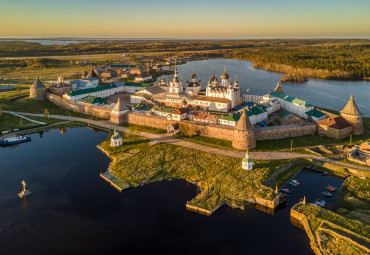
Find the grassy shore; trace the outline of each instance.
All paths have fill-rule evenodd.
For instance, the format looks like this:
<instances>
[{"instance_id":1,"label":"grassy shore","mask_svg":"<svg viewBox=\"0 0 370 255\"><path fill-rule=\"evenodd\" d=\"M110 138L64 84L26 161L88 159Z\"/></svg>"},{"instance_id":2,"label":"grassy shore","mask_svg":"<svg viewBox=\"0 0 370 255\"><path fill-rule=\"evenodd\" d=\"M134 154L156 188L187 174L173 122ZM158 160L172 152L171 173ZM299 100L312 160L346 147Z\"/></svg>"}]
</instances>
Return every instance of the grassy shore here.
<instances>
[{"instance_id":1,"label":"grassy shore","mask_svg":"<svg viewBox=\"0 0 370 255\"><path fill-rule=\"evenodd\" d=\"M370 241L370 226L357 221L348 219L340 215L316 206L299 203L294 208L295 210L304 215L307 219L306 231L311 231L310 240L314 250L316 250L326 255L333 254L368 254L369 250L362 246L358 245L346 238L347 235L354 239L360 243L365 243Z\"/></svg>"},{"instance_id":2,"label":"grassy shore","mask_svg":"<svg viewBox=\"0 0 370 255\"><path fill-rule=\"evenodd\" d=\"M232 207L243 208L247 203L247 198L254 196L266 199L273 199L276 195L274 189L262 185L266 178L281 165L292 160L255 161L255 169L252 171L246 171L241 168L241 160L239 159L203 152L168 144L156 144L149 147L146 139L139 137L126 134L123 134L123 146L110 148L109 139L101 144L102 149L106 151L113 159L112 170L115 175L127 182L132 186L136 186L161 180L184 179L197 185L201 190L195 199L190 202L193 205L209 210L223 202Z\"/></svg>"}]
</instances>

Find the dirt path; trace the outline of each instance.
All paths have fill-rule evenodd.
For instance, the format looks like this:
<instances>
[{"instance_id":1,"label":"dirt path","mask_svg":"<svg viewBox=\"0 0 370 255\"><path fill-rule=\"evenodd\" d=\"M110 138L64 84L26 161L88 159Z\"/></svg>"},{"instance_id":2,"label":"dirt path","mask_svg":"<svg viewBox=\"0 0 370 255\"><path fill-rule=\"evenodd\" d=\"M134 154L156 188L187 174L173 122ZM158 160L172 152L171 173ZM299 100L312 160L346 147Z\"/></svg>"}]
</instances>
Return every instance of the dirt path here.
<instances>
[{"instance_id":1,"label":"dirt path","mask_svg":"<svg viewBox=\"0 0 370 255\"><path fill-rule=\"evenodd\" d=\"M189 148L220 155L233 157L238 158L244 158L245 152L241 151L237 151L224 149L220 148L216 148L187 141L174 137L170 134L156 134L145 132L138 132L138 135L148 138L153 142L159 142L172 144L181 146ZM339 165L346 167L370 171L370 168L363 166L359 166L322 157L314 155L285 152L275 151L269 151L265 152L251 152L251 158L259 160L275 160L280 159L303 158L313 158L325 162L333 163ZM54 118L58 119L82 122L90 124L109 129L116 129L122 132L127 132L130 130L128 128L112 124L107 121L101 120L94 120L77 117L70 116L54 115L49 115L49 118ZM24 115L41 117L45 116L43 114L25 113L20 112L16 112L16 113Z\"/></svg>"}]
</instances>

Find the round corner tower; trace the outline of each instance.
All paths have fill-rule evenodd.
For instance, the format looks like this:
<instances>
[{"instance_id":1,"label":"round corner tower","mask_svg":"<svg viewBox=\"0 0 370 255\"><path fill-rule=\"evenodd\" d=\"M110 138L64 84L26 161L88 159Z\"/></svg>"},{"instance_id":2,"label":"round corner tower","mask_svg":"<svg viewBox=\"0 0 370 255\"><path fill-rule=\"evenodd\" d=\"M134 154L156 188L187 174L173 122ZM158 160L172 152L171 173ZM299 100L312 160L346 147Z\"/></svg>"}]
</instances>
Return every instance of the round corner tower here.
<instances>
[{"instance_id":1,"label":"round corner tower","mask_svg":"<svg viewBox=\"0 0 370 255\"><path fill-rule=\"evenodd\" d=\"M235 127L234 134L234 138L232 144L234 148L242 150L247 150L254 149L256 146L256 141L255 139L253 127L249 119L245 107L241 116L236 126Z\"/></svg>"},{"instance_id":2,"label":"round corner tower","mask_svg":"<svg viewBox=\"0 0 370 255\"><path fill-rule=\"evenodd\" d=\"M46 88L40 80L38 76L37 77L35 81L31 87L30 86L30 91L29 98L40 100L41 100L45 99L46 89Z\"/></svg>"},{"instance_id":3,"label":"round corner tower","mask_svg":"<svg viewBox=\"0 0 370 255\"><path fill-rule=\"evenodd\" d=\"M340 113L340 114L347 122L353 126L353 134L355 135L359 135L364 133L363 123L362 116L354 100L354 98L353 94L352 94L349 101Z\"/></svg>"}]
</instances>

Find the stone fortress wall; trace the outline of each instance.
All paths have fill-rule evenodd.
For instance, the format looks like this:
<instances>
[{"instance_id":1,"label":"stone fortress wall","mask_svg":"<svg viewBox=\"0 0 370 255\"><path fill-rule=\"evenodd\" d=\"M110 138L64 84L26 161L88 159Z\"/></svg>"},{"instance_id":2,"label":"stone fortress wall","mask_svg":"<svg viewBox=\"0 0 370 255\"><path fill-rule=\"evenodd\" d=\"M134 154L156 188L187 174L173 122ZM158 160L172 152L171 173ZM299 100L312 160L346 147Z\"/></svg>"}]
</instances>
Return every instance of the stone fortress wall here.
<instances>
[{"instance_id":1,"label":"stone fortress wall","mask_svg":"<svg viewBox=\"0 0 370 255\"><path fill-rule=\"evenodd\" d=\"M101 118L106 119L110 119L111 115L111 110L112 109L103 107L78 103L74 102L62 97L55 95L56 94L47 93L46 98L53 103L59 106L72 111Z\"/></svg>"},{"instance_id":2,"label":"stone fortress wall","mask_svg":"<svg viewBox=\"0 0 370 255\"><path fill-rule=\"evenodd\" d=\"M291 125L275 127L270 127L256 128L254 131L255 140L270 140L294 137L305 135L314 134L317 132L317 125L313 123L306 125ZM72 111L105 119L111 119L111 109L103 107L73 102L65 98L50 93L46 93L46 98L53 103L59 106ZM199 135L205 136L213 138L231 141L234 140L234 127L224 126L219 125L183 120L180 123L184 125L193 125ZM168 125L176 123L174 120L169 120L165 117L134 112L130 112L128 115L127 122L131 124L147 126L166 130Z\"/></svg>"},{"instance_id":3,"label":"stone fortress wall","mask_svg":"<svg viewBox=\"0 0 370 255\"><path fill-rule=\"evenodd\" d=\"M270 140L294 137L305 135L314 135L317 131L317 126L314 122L306 125L290 125L274 127L267 127L257 128L254 130L254 134L257 141L260 140ZM183 120L179 123L184 124L194 125L199 135L205 136L213 138L232 141L234 138L234 127L224 126ZM134 112L129 113L128 123L132 124L141 125L157 128L163 129L167 129L167 125L177 123L173 120L169 120L165 117L145 114Z\"/></svg>"},{"instance_id":4,"label":"stone fortress wall","mask_svg":"<svg viewBox=\"0 0 370 255\"><path fill-rule=\"evenodd\" d=\"M260 140L271 140L295 137L306 135L312 135L316 133L317 131L317 127L316 123L309 123L302 125L298 124L294 125L274 126L270 127L263 127L255 128L254 130L255 134L255 138L257 141Z\"/></svg>"}]
</instances>

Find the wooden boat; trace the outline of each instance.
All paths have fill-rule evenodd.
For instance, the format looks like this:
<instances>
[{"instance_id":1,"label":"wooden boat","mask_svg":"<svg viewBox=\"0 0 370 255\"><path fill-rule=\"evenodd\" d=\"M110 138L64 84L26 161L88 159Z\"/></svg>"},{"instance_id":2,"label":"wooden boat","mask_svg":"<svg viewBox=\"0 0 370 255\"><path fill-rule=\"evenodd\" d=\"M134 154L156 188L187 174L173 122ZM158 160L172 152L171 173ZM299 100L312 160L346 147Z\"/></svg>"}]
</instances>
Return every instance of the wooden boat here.
<instances>
[{"instance_id":1,"label":"wooden boat","mask_svg":"<svg viewBox=\"0 0 370 255\"><path fill-rule=\"evenodd\" d=\"M321 207L325 207L326 205L326 201L318 199L316 200L315 201L313 204Z\"/></svg>"},{"instance_id":2,"label":"wooden boat","mask_svg":"<svg viewBox=\"0 0 370 255\"><path fill-rule=\"evenodd\" d=\"M291 192L289 189L285 188L283 189L281 189L281 191L287 194L290 194Z\"/></svg>"},{"instance_id":3,"label":"wooden boat","mask_svg":"<svg viewBox=\"0 0 370 255\"><path fill-rule=\"evenodd\" d=\"M297 180L293 180L291 181L297 185L300 185L300 182Z\"/></svg>"},{"instance_id":4,"label":"wooden boat","mask_svg":"<svg viewBox=\"0 0 370 255\"><path fill-rule=\"evenodd\" d=\"M326 188L325 189L329 191L334 192L336 191L336 187L332 186L328 186L330 185L326 186Z\"/></svg>"},{"instance_id":5,"label":"wooden boat","mask_svg":"<svg viewBox=\"0 0 370 255\"><path fill-rule=\"evenodd\" d=\"M327 191L325 191L321 193L326 197L331 197L332 195L333 194Z\"/></svg>"},{"instance_id":6,"label":"wooden boat","mask_svg":"<svg viewBox=\"0 0 370 255\"><path fill-rule=\"evenodd\" d=\"M299 185L297 184L292 181L291 181L288 183L292 186L297 187Z\"/></svg>"}]
</instances>

